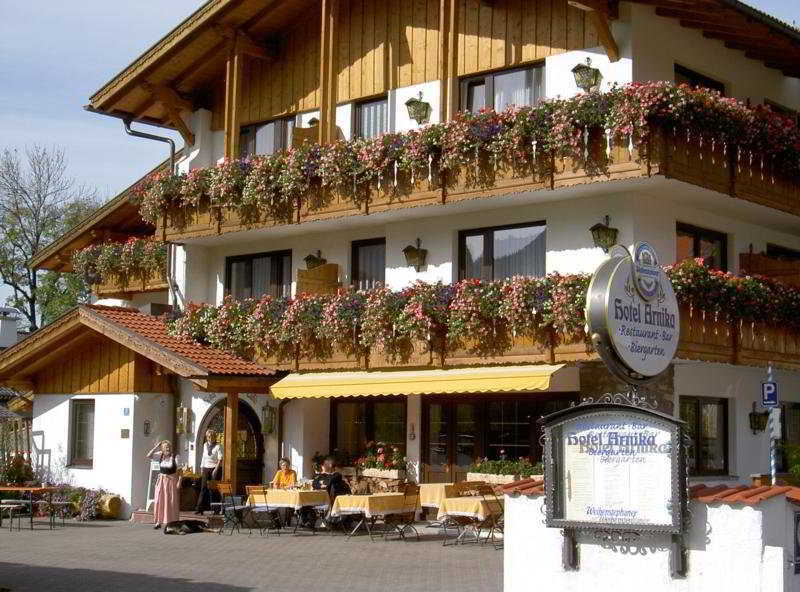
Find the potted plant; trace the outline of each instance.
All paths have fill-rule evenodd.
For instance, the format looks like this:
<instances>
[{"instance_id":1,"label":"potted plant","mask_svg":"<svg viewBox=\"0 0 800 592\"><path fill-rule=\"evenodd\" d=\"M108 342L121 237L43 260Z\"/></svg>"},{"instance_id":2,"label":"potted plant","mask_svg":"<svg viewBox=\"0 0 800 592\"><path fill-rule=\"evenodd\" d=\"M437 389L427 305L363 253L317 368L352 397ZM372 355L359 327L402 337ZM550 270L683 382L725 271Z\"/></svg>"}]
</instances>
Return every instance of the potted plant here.
<instances>
[{"instance_id":1,"label":"potted plant","mask_svg":"<svg viewBox=\"0 0 800 592\"><path fill-rule=\"evenodd\" d=\"M406 458L397 446L389 446L380 442L374 443L369 441L365 454L359 461L359 465L362 469L362 475L366 477L393 479L404 479L406 474Z\"/></svg>"},{"instance_id":2,"label":"potted plant","mask_svg":"<svg viewBox=\"0 0 800 592\"><path fill-rule=\"evenodd\" d=\"M541 463L532 464L528 458L521 458L517 460L489 460L485 458L474 463L467 474L467 481L482 481L492 484L504 484L513 482L521 479L543 474L543 468ZM501 456L504 456L504 451L500 450Z\"/></svg>"}]
</instances>

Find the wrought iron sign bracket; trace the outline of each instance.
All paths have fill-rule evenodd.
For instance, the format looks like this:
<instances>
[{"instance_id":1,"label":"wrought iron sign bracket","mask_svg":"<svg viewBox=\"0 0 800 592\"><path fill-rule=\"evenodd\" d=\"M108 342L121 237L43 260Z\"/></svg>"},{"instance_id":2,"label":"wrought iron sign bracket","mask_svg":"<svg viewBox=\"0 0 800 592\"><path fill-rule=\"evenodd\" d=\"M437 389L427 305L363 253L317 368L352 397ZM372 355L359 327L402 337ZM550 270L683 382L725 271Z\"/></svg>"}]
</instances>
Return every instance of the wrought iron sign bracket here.
<instances>
[{"instance_id":1,"label":"wrought iron sign bracket","mask_svg":"<svg viewBox=\"0 0 800 592\"><path fill-rule=\"evenodd\" d=\"M562 530L563 541L562 546L562 564L565 571L577 571L579 568L579 549L577 539L577 534L575 530L570 528L566 528Z\"/></svg>"}]
</instances>

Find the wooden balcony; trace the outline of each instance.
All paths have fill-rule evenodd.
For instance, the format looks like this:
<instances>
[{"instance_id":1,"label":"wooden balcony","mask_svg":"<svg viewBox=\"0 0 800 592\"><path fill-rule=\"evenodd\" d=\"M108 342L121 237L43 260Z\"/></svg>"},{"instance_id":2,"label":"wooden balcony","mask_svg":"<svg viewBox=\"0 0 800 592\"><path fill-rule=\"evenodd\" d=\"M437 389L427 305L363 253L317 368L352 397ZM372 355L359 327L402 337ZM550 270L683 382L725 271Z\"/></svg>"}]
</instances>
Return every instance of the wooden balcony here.
<instances>
[{"instance_id":1,"label":"wooden balcony","mask_svg":"<svg viewBox=\"0 0 800 592\"><path fill-rule=\"evenodd\" d=\"M590 134L583 158L555 158L547 154L539 154L534 164L521 166L511 162L490 162L488 156L459 171L446 173L434 167L429 176L412 180L408 174L386 171L379 186L357 187L355 193L342 194L319 187L299 201L283 219L272 218L256 212L244 217L228 207L212 207L206 199L197 208L172 208L159 221L157 235L170 242L210 236L257 228L374 213L417 206L455 203L463 200L534 191L558 190L563 187L661 175L734 197L794 214L800 216L800 184L793 180L784 179L773 172L771 164L753 154L680 129L656 129L645 145L633 146L623 139L608 143L604 133L597 128Z\"/></svg>"},{"instance_id":2,"label":"wooden balcony","mask_svg":"<svg viewBox=\"0 0 800 592\"><path fill-rule=\"evenodd\" d=\"M168 285L166 269L162 271L155 273L145 277L137 276L127 277L129 276L115 275L110 277L104 278L102 283L93 285L93 292L99 298L125 298L137 293L146 293L164 291L168 289Z\"/></svg>"},{"instance_id":3,"label":"wooden balcony","mask_svg":"<svg viewBox=\"0 0 800 592\"><path fill-rule=\"evenodd\" d=\"M739 257L741 273L751 275L759 275L767 277L795 287L800 287L800 261L791 261L770 257L764 254L746 253L741 253Z\"/></svg>"},{"instance_id":4,"label":"wooden balcony","mask_svg":"<svg viewBox=\"0 0 800 592\"><path fill-rule=\"evenodd\" d=\"M800 368L800 333L781 327L727 320L720 315L683 306L681 310L681 328L679 345L676 358L754 366L766 366L770 361L777 367L796 370ZM467 349L448 352L443 357L426 352L420 343L413 344L410 356L405 361L392 361L375 351L364 357L352 357L336 351L326 360L297 359L281 361L261 355L256 361L269 366L291 371L321 371L396 368L430 368L487 365L545 363L549 364L597 360L601 359L581 335L567 342L560 341L553 336L549 345L542 345L526 338L514 338L510 349L494 357L479 356Z\"/></svg>"}]
</instances>

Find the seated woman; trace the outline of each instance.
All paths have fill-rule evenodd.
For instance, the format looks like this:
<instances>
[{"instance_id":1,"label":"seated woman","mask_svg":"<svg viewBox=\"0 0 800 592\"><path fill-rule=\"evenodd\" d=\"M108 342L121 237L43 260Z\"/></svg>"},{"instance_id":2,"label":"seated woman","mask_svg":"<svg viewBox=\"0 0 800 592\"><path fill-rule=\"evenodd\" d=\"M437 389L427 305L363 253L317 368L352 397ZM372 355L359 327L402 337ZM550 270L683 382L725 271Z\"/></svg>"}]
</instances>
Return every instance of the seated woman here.
<instances>
[{"instance_id":1,"label":"seated woman","mask_svg":"<svg viewBox=\"0 0 800 592\"><path fill-rule=\"evenodd\" d=\"M289 458L282 458L279 462L279 468L269 486L279 489L284 489L295 486L297 481L297 476L295 471L291 469Z\"/></svg>"}]
</instances>

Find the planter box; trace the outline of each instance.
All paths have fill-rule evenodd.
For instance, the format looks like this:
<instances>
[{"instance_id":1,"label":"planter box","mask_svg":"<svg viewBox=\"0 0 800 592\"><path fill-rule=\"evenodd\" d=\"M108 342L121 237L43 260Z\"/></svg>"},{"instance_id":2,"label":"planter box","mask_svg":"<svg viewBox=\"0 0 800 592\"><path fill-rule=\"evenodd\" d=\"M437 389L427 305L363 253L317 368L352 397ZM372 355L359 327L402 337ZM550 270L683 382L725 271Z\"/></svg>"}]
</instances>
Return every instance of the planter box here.
<instances>
[{"instance_id":1,"label":"planter box","mask_svg":"<svg viewBox=\"0 0 800 592\"><path fill-rule=\"evenodd\" d=\"M398 469L383 469L367 468L362 471L362 476L375 478L396 479L404 479L407 471Z\"/></svg>"},{"instance_id":2,"label":"planter box","mask_svg":"<svg viewBox=\"0 0 800 592\"><path fill-rule=\"evenodd\" d=\"M520 475L491 474L487 473L478 473L468 472L467 475L466 480L471 482L474 481L482 481L489 484L498 485L511 483L520 480Z\"/></svg>"}]
</instances>

